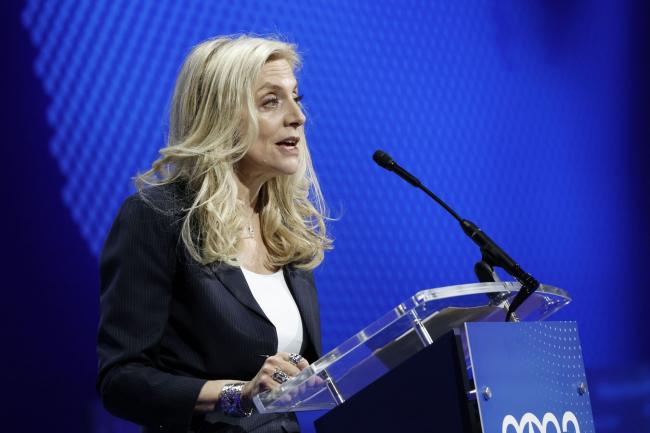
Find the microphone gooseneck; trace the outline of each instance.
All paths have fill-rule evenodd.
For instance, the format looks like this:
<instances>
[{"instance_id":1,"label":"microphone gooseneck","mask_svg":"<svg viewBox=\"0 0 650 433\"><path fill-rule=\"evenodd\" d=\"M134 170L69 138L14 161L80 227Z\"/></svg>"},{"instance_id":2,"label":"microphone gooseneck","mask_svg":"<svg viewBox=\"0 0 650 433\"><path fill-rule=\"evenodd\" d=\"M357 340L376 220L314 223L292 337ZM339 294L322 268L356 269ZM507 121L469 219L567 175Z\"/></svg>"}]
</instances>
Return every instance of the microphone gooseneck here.
<instances>
[{"instance_id":1,"label":"microphone gooseneck","mask_svg":"<svg viewBox=\"0 0 650 433\"><path fill-rule=\"evenodd\" d=\"M509 321L516 310L540 285L534 277L526 272L480 228L470 221L462 218L450 207L421 183L418 179L400 166L385 152L378 150L373 155L373 159L379 166L393 172L414 186L422 190L439 204L458 221L463 231L480 249L482 256L482 261L486 263L491 267L500 267L521 283L521 288L509 306L505 321Z\"/></svg>"},{"instance_id":2,"label":"microphone gooseneck","mask_svg":"<svg viewBox=\"0 0 650 433\"><path fill-rule=\"evenodd\" d=\"M457 221L462 222L461 217L443 201L427 188L414 176L400 166L386 153L381 150L376 150L373 155L373 160L381 167L393 172L414 186L422 190L439 204L453 216Z\"/></svg>"}]
</instances>

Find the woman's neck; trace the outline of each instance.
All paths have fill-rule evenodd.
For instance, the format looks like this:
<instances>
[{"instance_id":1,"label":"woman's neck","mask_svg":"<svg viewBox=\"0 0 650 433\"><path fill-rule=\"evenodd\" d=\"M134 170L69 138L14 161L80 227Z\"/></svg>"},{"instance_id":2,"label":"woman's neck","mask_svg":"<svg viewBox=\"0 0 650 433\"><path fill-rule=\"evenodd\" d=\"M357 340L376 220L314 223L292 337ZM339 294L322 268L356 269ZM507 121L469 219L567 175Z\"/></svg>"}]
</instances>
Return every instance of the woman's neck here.
<instances>
[{"instance_id":1,"label":"woman's neck","mask_svg":"<svg viewBox=\"0 0 650 433\"><path fill-rule=\"evenodd\" d=\"M264 179L258 178L247 177L237 172L236 178L237 184L237 198L248 208L253 212L256 210L260 191L265 181Z\"/></svg>"}]
</instances>

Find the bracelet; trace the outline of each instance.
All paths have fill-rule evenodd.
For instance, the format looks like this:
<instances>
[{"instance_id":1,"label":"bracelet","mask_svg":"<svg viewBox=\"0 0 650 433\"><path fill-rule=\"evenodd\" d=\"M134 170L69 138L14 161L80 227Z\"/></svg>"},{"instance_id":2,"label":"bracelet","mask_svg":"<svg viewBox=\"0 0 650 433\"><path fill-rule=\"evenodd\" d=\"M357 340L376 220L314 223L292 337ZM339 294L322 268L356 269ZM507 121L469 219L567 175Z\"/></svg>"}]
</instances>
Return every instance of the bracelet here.
<instances>
[{"instance_id":1,"label":"bracelet","mask_svg":"<svg viewBox=\"0 0 650 433\"><path fill-rule=\"evenodd\" d=\"M243 409L241 399L242 390L246 382L239 382L237 383L227 384L223 386L220 395L219 404L220 408L226 415L236 417L249 417L252 413L252 408L247 411Z\"/></svg>"}]
</instances>

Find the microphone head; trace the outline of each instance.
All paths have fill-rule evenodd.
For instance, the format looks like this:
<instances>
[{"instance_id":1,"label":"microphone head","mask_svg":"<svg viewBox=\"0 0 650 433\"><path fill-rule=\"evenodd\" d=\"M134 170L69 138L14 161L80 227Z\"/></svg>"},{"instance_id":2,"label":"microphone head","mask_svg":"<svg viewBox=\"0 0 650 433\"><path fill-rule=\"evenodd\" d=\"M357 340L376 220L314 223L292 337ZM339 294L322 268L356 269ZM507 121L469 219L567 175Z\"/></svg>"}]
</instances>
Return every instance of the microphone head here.
<instances>
[{"instance_id":1,"label":"microphone head","mask_svg":"<svg viewBox=\"0 0 650 433\"><path fill-rule=\"evenodd\" d=\"M395 163L393 160L388 154L381 150L376 150L373 155L373 160L380 166L391 171Z\"/></svg>"}]
</instances>

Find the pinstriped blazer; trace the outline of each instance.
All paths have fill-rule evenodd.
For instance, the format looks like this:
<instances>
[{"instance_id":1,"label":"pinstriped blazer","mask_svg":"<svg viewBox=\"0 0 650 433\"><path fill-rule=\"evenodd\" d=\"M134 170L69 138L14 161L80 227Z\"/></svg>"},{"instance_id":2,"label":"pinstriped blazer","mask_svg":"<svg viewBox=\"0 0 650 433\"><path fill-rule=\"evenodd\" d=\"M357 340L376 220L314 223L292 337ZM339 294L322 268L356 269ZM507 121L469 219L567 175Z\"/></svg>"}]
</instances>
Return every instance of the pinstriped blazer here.
<instances>
[{"instance_id":1,"label":"pinstriped blazer","mask_svg":"<svg viewBox=\"0 0 650 433\"><path fill-rule=\"evenodd\" d=\"M206 432L284 432L299 431L294 414L254 415L248 418L223 417L218 414L196 415L193 411L199 392L206 380L215 379L251 380L263 363L264 356L277 351L277 335L274 327L255 300L240 269L221 263L203 266L190 258L180 242L181 210L185 201L182 186L173 185L148 189L144 196L135 193L124 202L106 240L100 259L100 319L97 344L99 367L97 387L105 407L113 414L145 426L145 431L184 433L188 430ZM286 265L284 275L303 320L303 343L301 354L311 362L321 355L319 308L312 273Z\"/></svg>"}]
</instances>

